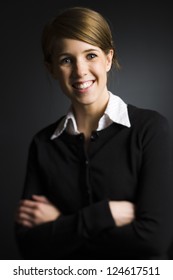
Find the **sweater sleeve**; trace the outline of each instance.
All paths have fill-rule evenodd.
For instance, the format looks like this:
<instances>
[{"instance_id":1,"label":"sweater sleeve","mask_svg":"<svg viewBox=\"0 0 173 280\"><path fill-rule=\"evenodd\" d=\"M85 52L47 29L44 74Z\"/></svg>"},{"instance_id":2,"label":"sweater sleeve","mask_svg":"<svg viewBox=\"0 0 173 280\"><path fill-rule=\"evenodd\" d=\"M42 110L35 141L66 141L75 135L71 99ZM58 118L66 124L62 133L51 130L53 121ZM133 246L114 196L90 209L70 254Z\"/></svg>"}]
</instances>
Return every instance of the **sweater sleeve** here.
<instances>
[{"instance_id":1,"label":"sweater sleeve","mask_svg":"<svg viewBox=\"0 0 173 280\"><path fill-rule=\"evenodd\" d=\"M139 177L135 204L136 210L136 218L131 224L121 227L115 227L109 231L103 234L102 238L96 242L103 244L115 252L120 252L119 257L124 256L137 259L140 258L144 259L155 258L166 255L167 252L173 238L173 220L172 222L173 204L172 163L172 152L171 133L168 122L163 116L156 114L153 118L149 120L146 126L141 128L142 132L140 135L140 143L142 151L142 162Z\"/></svg>"}]
</instances>

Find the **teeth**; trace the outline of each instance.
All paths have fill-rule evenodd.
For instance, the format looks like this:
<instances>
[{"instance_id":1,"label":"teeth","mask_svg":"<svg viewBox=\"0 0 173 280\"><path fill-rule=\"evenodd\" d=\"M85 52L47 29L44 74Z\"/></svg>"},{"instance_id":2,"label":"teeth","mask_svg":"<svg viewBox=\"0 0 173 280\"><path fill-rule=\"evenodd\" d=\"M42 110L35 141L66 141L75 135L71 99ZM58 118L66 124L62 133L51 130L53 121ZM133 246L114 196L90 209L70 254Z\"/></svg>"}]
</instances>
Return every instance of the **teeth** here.
<instances>
[{"instance_id":1,"label":"teeth","mask_svg":"<svg viewBox=\"0 0 173 280\"><path fill-rule=\"evenodd\" d=\"M74 84L74 87L78 89L84 89L90 86L93 82L92 81L88 81L83 83L78 83Z\"/></svg>"}]
</instances>

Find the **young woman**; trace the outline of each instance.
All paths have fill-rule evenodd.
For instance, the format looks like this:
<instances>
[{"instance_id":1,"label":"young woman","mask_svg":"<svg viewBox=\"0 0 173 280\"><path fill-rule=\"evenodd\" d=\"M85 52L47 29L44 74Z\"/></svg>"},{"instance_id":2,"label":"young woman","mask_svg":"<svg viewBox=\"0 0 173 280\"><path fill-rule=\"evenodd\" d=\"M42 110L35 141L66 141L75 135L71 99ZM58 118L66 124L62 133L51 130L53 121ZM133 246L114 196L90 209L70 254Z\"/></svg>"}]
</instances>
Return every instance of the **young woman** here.
<instances>
[{"instance_id":1,"label":"young woman","mask_svg":"<svg viewBox=\"0 0 173 280\"><path fill-rule=\"evenodd\" d=\"M172 238L173 224L170 215L173 211L172 200L173 192L170 180L171 154L170 134L167 120L157 112L125 104L121 99L107 90L107 77L112 65L119 66L117 56L109 26L105 19L97 12L87 8L75 7L64 11L46 25L43 31L42 42L45 64L52 77L58 81L64 94L71 100L71 106L66 115L56 122L37 133L33 139L29 153L28 164L23 196L17 212L16 223L16 236L23 258L28 259L165 259Z\"/></svg>"}]
</instances>

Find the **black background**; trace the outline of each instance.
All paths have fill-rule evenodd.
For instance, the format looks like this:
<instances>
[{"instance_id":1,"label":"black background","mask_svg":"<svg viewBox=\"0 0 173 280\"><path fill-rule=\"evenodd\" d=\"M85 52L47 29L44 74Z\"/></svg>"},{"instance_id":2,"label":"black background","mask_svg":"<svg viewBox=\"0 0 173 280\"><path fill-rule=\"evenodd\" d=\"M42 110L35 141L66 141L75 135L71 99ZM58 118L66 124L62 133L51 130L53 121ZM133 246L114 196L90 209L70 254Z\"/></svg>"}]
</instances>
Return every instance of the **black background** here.
<instances>
[{"instance_id":1,"label":"black background","mask_svg":"<svg viewBox=\"0 0 173 280\"><path fill-rule=\"evenodd\" d=\"M14 213L21 195L25 173L28 147L33 135L43 127L53 122L66 112L69 103L60 91L58 85L50 79L44 67L40 40L44 24L62 8L79 5L93 8L102 13L109 21L112 29L115 43L117 47L119 60L122 67L121 71L112 73L109 89L123 99L127 103L146 108L157 110L169 120L171 128L173 128L173 97L172 93L173 87L173 38L172 30L173 22L171 1L99 1L49 0L43 1L39 0L13 1L8 0L0 3L0 17L1 21L0 28L0 51L1 77L0 92L1 96L0 109L1 118L0 129L0 161L0 246L0 259L18 259L20 256L15 242L13 229ZM173 216L170 212L170 220Z\"/></svg>"}]
</instances>

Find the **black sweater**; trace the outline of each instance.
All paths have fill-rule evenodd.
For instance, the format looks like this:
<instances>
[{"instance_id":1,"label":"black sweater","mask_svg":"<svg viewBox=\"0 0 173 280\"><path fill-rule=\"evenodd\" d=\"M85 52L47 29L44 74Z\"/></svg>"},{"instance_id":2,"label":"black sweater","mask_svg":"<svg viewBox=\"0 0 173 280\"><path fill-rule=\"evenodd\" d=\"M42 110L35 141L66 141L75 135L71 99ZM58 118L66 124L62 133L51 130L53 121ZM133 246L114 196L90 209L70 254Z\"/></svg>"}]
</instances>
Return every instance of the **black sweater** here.
<instances>
[{"instance_id":1,"label":"black sweater","mask_svg":"<svg viewBox=\"0 0 173 280\"><path fill-rule=\"evenodd\" d=\"M37 226L31 229L16 225L16 236L23 258L28 259L160 259L165 258L173 235L173 222L172 218L173 208L173 188L171 178L171 138L167 120L155 111L140 109L128 104L128 111L131 124L130 128L114 123L104 130L93 132L87 153L84 148L84 134L70 135L65 132L55 140L50 139L57 126L57 122L37 133L32 142L29 153L27 172L24 189L23 198L31 198L32 193L44 195L56 205L62 214L57 220ZM108 200L126 200L135 204L136 210L136 218L132 223L121 227L116 227L108 205Z\"/></svg>"}]
</instances>

